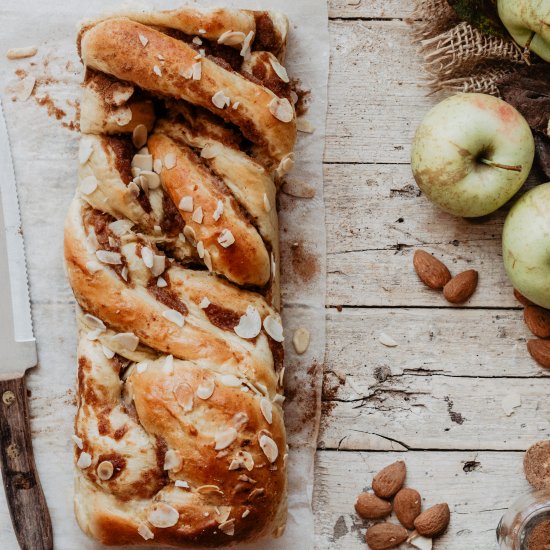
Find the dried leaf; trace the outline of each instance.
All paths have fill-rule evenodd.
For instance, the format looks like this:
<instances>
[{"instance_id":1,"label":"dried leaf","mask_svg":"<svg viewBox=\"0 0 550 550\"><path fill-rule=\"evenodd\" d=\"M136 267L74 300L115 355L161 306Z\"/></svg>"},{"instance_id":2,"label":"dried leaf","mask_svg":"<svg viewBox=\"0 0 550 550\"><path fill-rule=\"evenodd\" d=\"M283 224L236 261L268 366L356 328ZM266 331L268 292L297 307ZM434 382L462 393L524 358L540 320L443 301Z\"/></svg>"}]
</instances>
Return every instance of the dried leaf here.
<instances>
[{"instance_id":1,"label":"dried leaf","mask_svg":"<svg viewBox=\"0 0 550 550\"><path fill-rule=\"evenodd\" d=\"M504 100L516 107L525 118L533 130L547 133L550 116L550 67L545 63L522 68L502 79L497 86Z\"/></svg>"},{"instance_id":2,"label":"dried leaf","mask_svg":"<svg viewBox=\"0 0 550 550\"><path fill-rule=\"evenodd\" d=\"M550 120L550 70L547 64L542 63L520 69L500 80L497 84L498 89L504 100L514 106L525 118L534 132L538 163L546 176L550 179L550 138L547 134Z\"/></svg>"},{"instance_id":3,"label":"dried leaf","mask_svg":"<svg viewBox=\"0 0 550 550\"><path fill-rule=\"evenodd\" d=\"M497 9L497 4L496 0L447 0L448 4L454 9L460 19L473 25L485 34L502 37L509 37L508 32L500 20Z\"/></svg>"}]
</instances>

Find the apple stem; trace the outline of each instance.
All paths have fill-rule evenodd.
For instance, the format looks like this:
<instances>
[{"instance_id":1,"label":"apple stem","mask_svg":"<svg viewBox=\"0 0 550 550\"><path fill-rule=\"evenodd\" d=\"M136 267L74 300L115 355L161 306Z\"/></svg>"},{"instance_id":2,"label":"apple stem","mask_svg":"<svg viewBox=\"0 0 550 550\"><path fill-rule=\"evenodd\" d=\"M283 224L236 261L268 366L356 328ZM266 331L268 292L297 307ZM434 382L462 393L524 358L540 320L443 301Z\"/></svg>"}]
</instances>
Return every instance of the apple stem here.
<instances>
[{"instance_id":1,"label":"apple stem","mask_svg":"<svg viewBox=\"0 0 550 550\"><path fill-rule=\"evenodd\" d=\"M521 172L522 170L522 166L520 165L508 165L497 163L493 161L488 159L482 158L480 162L493 167L512 171Z\"/></svg>"}]
</instances>

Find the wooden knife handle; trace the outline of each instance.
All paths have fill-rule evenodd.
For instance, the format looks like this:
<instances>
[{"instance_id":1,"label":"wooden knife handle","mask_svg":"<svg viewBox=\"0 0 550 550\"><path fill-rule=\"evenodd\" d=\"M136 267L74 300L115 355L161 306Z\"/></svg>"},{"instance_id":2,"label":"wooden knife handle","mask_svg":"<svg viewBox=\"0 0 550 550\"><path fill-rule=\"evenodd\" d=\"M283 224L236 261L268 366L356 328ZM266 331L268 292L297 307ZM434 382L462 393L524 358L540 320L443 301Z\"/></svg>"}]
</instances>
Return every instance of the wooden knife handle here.
<instances>
[{"instance_id":1,"label":"wooden knife handle","mask_svg":"<svg viewBox=\"0 0 550 550\"><path fill-rule=\"evenodd\" d=\"M0 380L0 463L6 497L16 537L22 550L53 550L53 538L51 520L36 468L33 453L29 420L25 377L11 380Z\"/></svg>"}]
</instances>

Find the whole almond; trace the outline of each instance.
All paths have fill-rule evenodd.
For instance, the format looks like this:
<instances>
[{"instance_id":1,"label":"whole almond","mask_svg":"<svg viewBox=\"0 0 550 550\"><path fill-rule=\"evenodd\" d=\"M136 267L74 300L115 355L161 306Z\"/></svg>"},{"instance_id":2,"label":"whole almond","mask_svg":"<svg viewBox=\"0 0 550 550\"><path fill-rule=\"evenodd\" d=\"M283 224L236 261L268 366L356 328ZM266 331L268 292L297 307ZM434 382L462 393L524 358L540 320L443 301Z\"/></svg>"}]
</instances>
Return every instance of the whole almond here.
<instances>
[{"instance_id":1,"label":"whole almond","mask_svg":"<svg viewBox=\"0 0 550 550\"><path fill-rule=\"evenodd\" d=\"M421 513L414 521L414 526L419 534L428 537L435 537L443 533L447 529L450 519L450 511L448 505L445 503L441 503L436 505Z\"/></svg>"},{"instance_id":2,"label":"whole almond","mask_svg":"<svg viewBox=\"0 0 550 550\"><path fill-rule=\"evenodd\" d=\"M360 517L364 519L381 519L391 514L392 508L391 503L378 497L371 493L363 492L358 497L355 506L355 510Z\"/></svg>"},{"instance_id":3,"label":"whole almond","mask_svg":"<svg viewBox=\"0 0 550 550\"><path fill-rule=\"evenodd\" d=\"M422 250L416 250L414 254L413 261L414 268L418 276L424 284L433 289L442 289L451 279L451 275L447 267L439 260L430 254Z\"/></svg>"},{"instance_id":4,"label":"whole almond","mask_svg":"<svg viewBox=\"0 0 550 550\"><path fill-rule=\"evenodd\" d=\"M398 519L403 526L408 529L413 529L415 519L421 514L421 496L417 491L411 488L403 488L395 496L393 504L394 511Z\"/></svg>"},{"instance_id":5,"label":"whole almond","mask_svg":"<svg viewBox=\"0 0 550 550\"><path fill-rule=\"evenodd\" d=\"M531 305L535 305L529 299L524 296L516 289L514 289L513 294L514 292L514 296L522 305L526 306Z\"/></svg>"},{"instance_id":6,"label":"whole almond","mask_svg":"<svg viewBox=\"0 0 550 550\"><path fill-rule=\"evenodd\" d=\"M397 461L378 472L374 478L372 483L372 487L376 495L381 498L389 498L395 495L402 487L406 476L406 466L404 461Z\"/></svg>"},{"instance_id":7,"label":"whole almond","mask_svg":"<svg viewBox=\"0 0 550 550\"><path fill-rule=\"evenodd\" d=\"M393 548L398 546L408 538L408 532L402 526L391 523L379 523L369 528L366 533L365 539L368 545L371 550L384 550Z\"/></svg>"},{"instance_id":8,"label":"whole almond","mask_svg":"<svg viewBox=\"0 0 550 550\"><path fill-rule=\"evenodd\" d=\"M537 363L541 366L545 368L550 368L550 341L548 340L532 339L527 342L527 347L530 354Z\"/></svg>"},{"instance_id":9,"label":"whole almond","mask_svg":"<svg viewBox=\"0 0 550 550\"><path fill-rule=\"evenodd\" d=\"M455 276L444 286L443 291L444 296L450 303L457 304L466 302L472 295L476 289L478 281L478 272L475 270L468 270Z\"/></svg>"},{"instance_id":10,"label":"whole almond","mask_svg":"<svg viewBox=\"0 0 550 550\"><path fill-rule=\"evenodd\" d=\"M531 332L536 336L540 338L546 338L550 337L550 311L538 306L532 305L527 305L524 310L524 321Z\"/></svg>"}]
</instances>

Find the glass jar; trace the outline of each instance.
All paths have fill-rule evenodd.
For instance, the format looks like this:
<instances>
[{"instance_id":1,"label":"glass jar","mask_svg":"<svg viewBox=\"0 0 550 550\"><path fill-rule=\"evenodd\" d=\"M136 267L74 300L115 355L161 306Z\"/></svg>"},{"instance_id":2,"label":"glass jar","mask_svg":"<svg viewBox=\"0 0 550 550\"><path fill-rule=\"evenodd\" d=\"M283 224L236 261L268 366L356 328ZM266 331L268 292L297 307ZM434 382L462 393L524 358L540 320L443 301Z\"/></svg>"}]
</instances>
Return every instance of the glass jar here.
<instances>
[{"instance_id":1,"label":"glass jar","mask_svg":"<svg viewBox=\"0 0 550 550\"><path fill-rule=\"evenodd\" d=\"M542 550L550 547L550 490L546 489L525 494L515 501L502 517L496 532L500 550Z\"/></svg>"}]
</instances>

